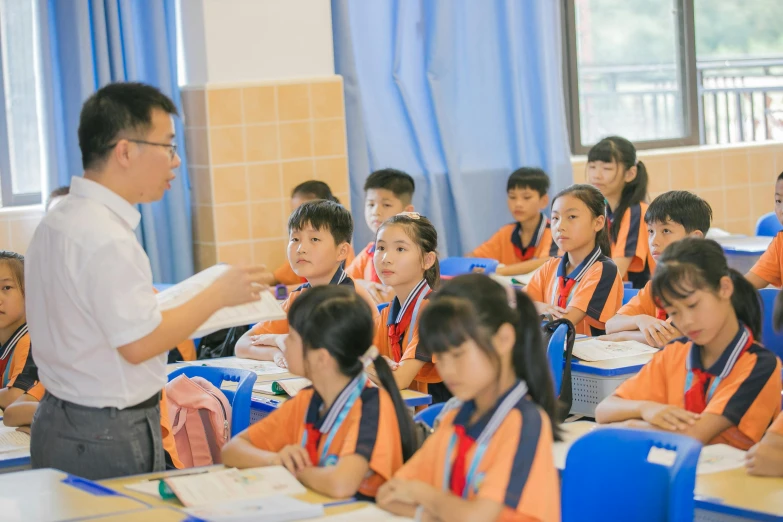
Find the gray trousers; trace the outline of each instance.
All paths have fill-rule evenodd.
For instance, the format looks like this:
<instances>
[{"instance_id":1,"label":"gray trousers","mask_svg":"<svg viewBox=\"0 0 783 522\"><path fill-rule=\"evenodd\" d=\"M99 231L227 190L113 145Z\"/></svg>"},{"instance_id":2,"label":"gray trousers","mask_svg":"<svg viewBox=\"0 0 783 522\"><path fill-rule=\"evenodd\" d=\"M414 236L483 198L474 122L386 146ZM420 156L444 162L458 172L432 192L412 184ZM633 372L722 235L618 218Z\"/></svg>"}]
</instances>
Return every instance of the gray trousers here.
<instances>
[{"instance_id":1,"label":"gray trousers","mask_svg":"<svg viewBox=\"0 0 783 522\"><path fill-rule=\"evenodd\" d=\"M160 421L160 404L144 409L92 408L61 400L46 392L35 414L31 429L31 468L55 468L91 480L99 480L165 470L165 462Z\"/></svg>"}]
</instances>

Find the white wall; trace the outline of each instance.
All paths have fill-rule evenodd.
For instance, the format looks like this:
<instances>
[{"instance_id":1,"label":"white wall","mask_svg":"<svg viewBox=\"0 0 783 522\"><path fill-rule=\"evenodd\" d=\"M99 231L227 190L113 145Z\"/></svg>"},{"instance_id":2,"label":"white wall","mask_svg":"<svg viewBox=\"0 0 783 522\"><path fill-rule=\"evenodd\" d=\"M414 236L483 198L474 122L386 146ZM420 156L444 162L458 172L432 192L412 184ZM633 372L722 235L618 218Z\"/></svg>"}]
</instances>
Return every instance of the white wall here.
<instances>
[{"instance_id":1,"label":"white wall","mask_svg":"<svg viewBox=\"0 0 783 522\"><path fill-rule=\"evenodd\" d=\"M181 23L186 65L186 85L220 84L334 75L334 65L330 0L181 0Z\"/></svg>"}]
</instances>

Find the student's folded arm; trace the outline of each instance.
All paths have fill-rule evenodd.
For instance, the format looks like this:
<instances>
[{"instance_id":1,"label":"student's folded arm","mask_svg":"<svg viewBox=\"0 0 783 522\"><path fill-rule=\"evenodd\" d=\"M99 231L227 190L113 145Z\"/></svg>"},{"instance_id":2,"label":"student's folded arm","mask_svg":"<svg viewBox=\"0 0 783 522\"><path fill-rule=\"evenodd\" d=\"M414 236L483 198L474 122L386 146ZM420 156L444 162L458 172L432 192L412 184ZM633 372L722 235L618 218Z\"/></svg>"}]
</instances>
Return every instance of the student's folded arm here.
<instances>
[{"instance_id":1,"label":"student's folded arm","mask_svg":"<svg viewBox=\"0 0 783 522\"><path fill-rule=\"evenodd\" d=\"M643 332L638 330L636 331L620 331L613 333L609 333L605 336L599 338L605 340L618 342L619 341L634 341L639 342L644 344L648 344Z\"/></svg>"},{"instance_id":2,"label":"student's folded arm","mask_svg":"<svg viewBox=\"0 0 783 522\"><path fill-rule=\"evenodd\" d=\"M354 454L341 457L336 465L322 467L318 466L308 467L301 471L297 475L298 480L307 487L330 497L339 499L352 497L356 494L362 482L370 469L368 461L362 455Z\"/></svg>"},{"instance_id":3,"label":"student's folded arm","mask_svg":"<svg viewBox=\"0 0 783 522\"><path fill-rule=\"evenodd\" d=\"M634 258L626 257L619 257L617 258L612 258L612 259L617 267L619 276L622 278L625 276Z\"/></svg>"},{"instance_id":4,"label":"student's folded arm","mask_svg":"<svg viewBox=\"0 0 783 522\"><path fill-rule=\"evenodd\" d=\"M415 359L407 359L400 362L398 368L392 372L398 388L400 390L409 388L419 371L421 370L425 363L422 361Z\"/></svg>"},{"instance_id":5,"label":"student's folded arm","mask_svg":"<svg viewBox=\"0 0 783 522\"><path fill-rule=\"evenodd\" d=\"M535 270L547 262L551 257L543 257L541 258L536 258L506 266L497 269L497 273L500 275L509 276L526 274Z\"/></svg>"},{"instance_id":6,"label":"student's folded arm","mask_svg":"<svg viewBox=\"0 0 783 522\"><path fill-rule=\"evenodd\" d=\"M725 430L730 428L733 424L729 419L723 416L710 413L703 413L700 417L693 425L678 433L682 433L698 440L706 445Z\"/></svg>"},{"instance_id":7,"label":"student's folded arm","mask_svg":"<svg viewBox=\"0 0 783 522\"><path fill-rule=\"evenodd\" d=\"M566 309L566 314L563 315L563 318L568 319L572 324L576 325L583 321L587 315L586 312L572 306L568 306Z\"/></svg>"},{"instance_id":8,"label":"student's folded arm","mask_svg":"<svg viewBox=\"0 0 783 522\"><path fill-rule=\"evenodd\" d=\"M249 437L247 429L238 435L232 438L222 449L222 460L224 465L228 467L245 468L260 467L276 465L280 465L280 458L276 452L269 451L260 449L253 445Z\"/></svg>"},{"instance_id":9,"label":"student's folded arm","mask_svg":"<svg viewBox=\"0 0 783 522\"><path fill-rule=\"evenodd\" d=\"M641 409L647 401L642 401L630 400L621 398L616 395L610 395L598 404L595 410L595 419L597 423L602 424L621 422L632 419L642 419Z\"/></svg>"},{"instance_id":10,"label":"student's folded arm","mask_svg":"<svg viewBox=\"0 0 783 522\"><path fill-rule=\"evenodd\" d=\"M0 390L0 409L5 409L6 408L24 394L23 390L13 387L8 387Z\"/></svg>"},{"instance_id":11,"label":"student's folded arm","mask_svg":"<svg viewBox=\"0 0 783 522\"><path fill-rule=\"evenodd\" d=\"M12 427L28 426L32 424L33 418L39 403L35 398L28 395L23 395L20 399L7 407L3 413L3 421L4 425Z\"/></svg>"},{"instance_id":12,"label":"student's folded arm","mask_svg":"<svg viewBox=\"0 0 783 522\"><path fill-rule=\"evenodd\" d=\"M746 279L757 289L762 289L767 287L770 283L761 277L757 275L751 271L744 275Z\"/></svg>"},{"instance_id":13,"label":"student's folded arm","mask_svg":"<svg viewBox=\"0 0 783 522\"><path fill-rule=\"evenodd\" d=\"M251 337L255 336L254 330L252 329L243 334L237 342L235 346L235 355L238 357L259 360L264 360L273 361L275 356L282 351L278 347L272 346L256 346L252 344Z\"/></svg>"},{"instance_id":14,"label":"student's folded arm","mask_svg":"<svg viewBox=\"0 0 783 522\"><path fill-rule=\"evenodd\" d=\"M639 331L639 328L637 324L637 317L620 314L616 314L606 322L605 330L607 334L630 331ZM644 335L641 335L642 339L644 339Z\"/></svg>"},{"instance_id":15,"label":"student's folded arm","mask_svg":"<svg viewBox=\"0 0 783 522\"><path fill-rule=\"evenodd\" d=\"M483 522L489 520L496 520L503 510L503 505L493 501L485 499L466 500L449 492L445 492L422 482L417 482L415 489L415 499L418 504L424 507L425 511L433 514L440 520L452 522Z\"/></svg>"}]
</instances>

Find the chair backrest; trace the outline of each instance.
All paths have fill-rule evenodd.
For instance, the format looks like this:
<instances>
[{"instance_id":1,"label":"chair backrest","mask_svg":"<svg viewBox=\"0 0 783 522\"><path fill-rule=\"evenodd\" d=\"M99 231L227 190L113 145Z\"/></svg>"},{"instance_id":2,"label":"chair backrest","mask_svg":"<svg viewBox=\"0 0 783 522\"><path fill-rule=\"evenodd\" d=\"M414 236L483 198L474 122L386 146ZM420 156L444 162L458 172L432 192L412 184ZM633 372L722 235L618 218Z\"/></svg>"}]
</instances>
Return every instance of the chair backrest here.
<instances>
[{"instance_id":1,"label":"chair backrest","mask_svg":"<svg viewBox=\"0 0 783 522\"><path fill-rule=\"evenodd\" d=\"M431 405L425 409L417 413L414 417L414 421L418 422L422 422L430 428L434 428L434 422L446 403L445 402Z\"/></svg>"},{"instance_id":2,"label":"chair backrest","mask_svg":"<svg viewBox=\"0 0 783 522\"><path fill-rule=\"evenodd\" d=\"M775 288L764 288L759 291L762 301L763 310L762 337L761 341L764 346L775 353L779 357L783 358L783 334L776 333L773 324L773 317L775 302L779 290Z\"/></svg>"},{"instance_id":3,"label":"chair backrest","mask_svg":"<svg viewBox=\"0 0 783 522\"><path fill-rule=\"evenodd\" d=\"M499 263L496 259L482 258L450 257L440 261L439 265L441 275L449 277L452 277L473 272L477 268L483 269L485 273L494 273Z\"/></svg>"},{"instance_id":4,"label":"chair backrest","mask_svg":"<svg viewBox=\"0 0 783 522\"><path fill-rule=\"evenodd\" d=\"M169 381L183 374L189 377L201 377L207 380L220 390L226 397L230 403L232 412L231 433L232 437L249 427L252 395L252 390L257 378L256 374L249 370L230 368L223 368L208 366L185 366L170 373L168 377ZM223 381L238 382L236 390L225 390L221 388Z\"/></svg>"},{"instance_id":5,"label":"chair backrest","mask_svg":"<svg viewBox=\"0 0 783 522\"><path fill-rule=\"evenodd\" d=\"M702 445L696 440L687 436L670 433L619 428L604 428L585 435L576 441L568 452L562 483L562 520L586 522L612 520L632 520L636 522L692 522L694 515L694 493L697 464ZM672 458L664 464L652 462L652 448L657 456L663 453Z\"/></svg>"},{"instance_id":6,"label":"chair backrest","mask_svg":"<svg viewBox=\"0 0 783 522\"><path fill-rule=\"evenodd\" d=\"M774 212L766 213L758 219L756 226L756 236L764 236L773 237L777 235L783 228Z\"/></svg>"},{"instance_id":7,"label":"chair backrest","mask_svg":"<svg viewBox=\"0 0 783 522\"><path fill-rule=\"evenodd\" d=\"M549 368L552 375L555 391L555 395L559 396L561 389L564 365L564 353L567 341L568 325L562 324L556 328L549 340L547 348L547 358L549 362Z\"/></svg>"},{"instance_id":8,"label":"chair backrest","mask_svg":"<svg viewBox=\"0 0 783 522\"><path fill-rule=\"evenodd\" d=\"M630 300L638 294L639 290L640 289L628 288L624 288L624 291L622 303L623 305L627 304Z\"/></svg>"}]
</instances>

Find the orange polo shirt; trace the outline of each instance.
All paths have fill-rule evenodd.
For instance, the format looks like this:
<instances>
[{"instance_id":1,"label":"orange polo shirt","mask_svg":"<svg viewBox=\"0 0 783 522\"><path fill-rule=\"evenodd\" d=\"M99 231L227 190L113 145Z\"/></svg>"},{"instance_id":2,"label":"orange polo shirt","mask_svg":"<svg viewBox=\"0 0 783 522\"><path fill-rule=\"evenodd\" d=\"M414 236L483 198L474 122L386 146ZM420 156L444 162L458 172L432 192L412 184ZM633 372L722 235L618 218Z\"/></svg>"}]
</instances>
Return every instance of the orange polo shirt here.
<instances>
[{"instance_id":1,"label":"orange polo shirt","mask_svg":"<svg viewBox=\"0 0 783 522\"><path fill-rule=\"evenodd\" d=\"M373 255L370 253L374 253L375 249L375 241L368 243L368 244L353 260L347 267L346 271L351 278L357 280L363 280L372 281L377 278L373 262Z\"/></svg>"},{"instance_id":2,"label":"orange polo shirt","mask_svg":"<svg viewBox=\"0 0 783 522\"><path fill-rule=\"evenodd\" d=\"M2 387L16 387L26 391L26 388L22 386L14 386L16 379L22 372L29 358L31 342L26 323L17 329L11 337L0 349L0 357L7 361L5 370L0 378L2 381ZM33 385L31 382L27 388Z\"/></svg>"},{"instance_id":3,"label":"orange polo shirt","mask_svg":"<svg viewBox=\"0 0 783 522\"><path fill-rule=\"evenodd\" d=\"M657 307L652 296L651 281L648 281L645 285L628 303L624 305L618 310L617 314L629 316L646 315L656 317Z\"/></svg>"},{"instance_id":4,"label":"orange polo shirt","mask_svg":"<svg viewBox=\"0 0 783 522\"><path fill-rule=\"evenodd\" d=\"M750 272L763 279L773 286L778 287L783 286L782 274L783 272L783 231L776 234L766 251L761 256L751 269Z\"/></svg>"},{"instance_id":5,"label":"orange polo shirt","mask_svg":"<svg viewBox=\"0 0 783 522\"><path fill-rule=\"evenodd\" d=\"M643 218L649 205L643 202L629 207L618 222L614 217L610 216L610 227L619 226L617 241L612 242L611 258L631 258L632 260L625 279L633 283L634 288L641 288L649 281L655 267L655 262L649 252L647 225Z\"/></svg>"},{"instance_id":6,"label":"orange polo shirt","mask_svg":"<svg viewBox=\"0 0 783 522\"><path fill-rule=\"evenodd\" d=\"M521 225L517 223L511 223L500 228L491 238L471 252L467 257L473 257L494 259L505 265L512 265L525 261L518 254L527 255L531 248L533 252L531 260L557 256L558 248L553 240L549 220L541 213L539 224L528 245L523 245L521 238Z\"/></svg>"}]
</instances>

